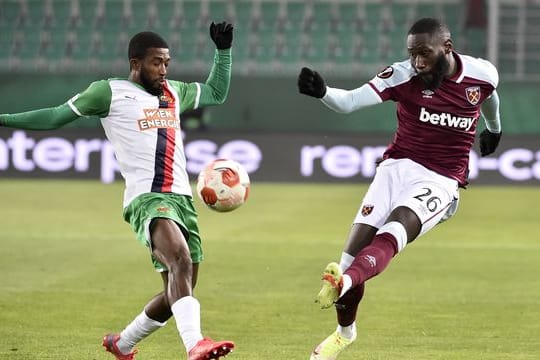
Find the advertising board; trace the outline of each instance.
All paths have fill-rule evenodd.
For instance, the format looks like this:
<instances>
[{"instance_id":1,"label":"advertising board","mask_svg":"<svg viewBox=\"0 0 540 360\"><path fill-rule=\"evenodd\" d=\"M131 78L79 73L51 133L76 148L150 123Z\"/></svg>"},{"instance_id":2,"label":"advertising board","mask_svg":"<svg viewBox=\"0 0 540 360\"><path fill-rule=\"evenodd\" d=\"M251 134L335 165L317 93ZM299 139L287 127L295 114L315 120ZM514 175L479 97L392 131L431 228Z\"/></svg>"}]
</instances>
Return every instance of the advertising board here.
<instances>
[{"instance_id":1,"label":"advertising board","mask_svg":"<svg viewBox=\"0 0 540 360\"><path fill-rule=\"evenodd\" d=\"M233 133L192 132L183 134L188 173L194 178L206 163L216 158L231 158L243 164L253 181L286 182L369 182L375 172L376 164L392 135L355 135L341 134L337 135L270 133ZM30 131L3 129L0 135L0 178L50 178L99 179L106 184L121 178L112 147L100 129L66 129L52 131ZM540 141L537 137L515 136L504 136L496 153L488 157L480 157L476 148L470 153L470 183L493 184L540 184Z\"/></svg>"}]
</instances>

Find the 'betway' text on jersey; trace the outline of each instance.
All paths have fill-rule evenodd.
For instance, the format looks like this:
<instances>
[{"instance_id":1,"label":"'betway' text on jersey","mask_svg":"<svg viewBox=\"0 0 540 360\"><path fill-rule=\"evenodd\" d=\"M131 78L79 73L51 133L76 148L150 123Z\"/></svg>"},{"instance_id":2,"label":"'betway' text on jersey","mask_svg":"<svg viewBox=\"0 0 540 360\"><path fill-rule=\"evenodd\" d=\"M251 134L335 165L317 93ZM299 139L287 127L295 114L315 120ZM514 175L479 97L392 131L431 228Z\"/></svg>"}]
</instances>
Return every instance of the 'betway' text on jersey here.
<instances>
[{"instance_id":1,"label":"'betway' text on jersey","mask_svg":"<svg viewBox=\"0 0 540 360\"><path fill-rule=\"evenodd\" d=\"M428 122L434 125L446 126L451 127L464 129L468 131L471 129L474 124L475 118L469 117L468 118L464 117L455 116L450 113L431 113L422 106L420 113L419 120L423 122Z\"/></svg>"},{"instance_id":2,"label":"'betway' text on jersey","mask_svg":"<svg viewBox=\"0 0 540 360\"><path fill-rule=\"evenodd\" d=\"M480 115L480 107L483 101L492 94L498 83L498 73L494 66L486 60L453 53L457 68L456 73L450 78L446 78L438 89L432 90L426 89L421 79L417 78L416 73L409 60L396 63L381 72L370 81L370 85L380 97L382 101L392 100L397 103L398 126L393 140L385 152L384 158L409 158L440 174L456 180L462 185L467 184L469 153L474 142L477 123Z\"/></svg>"}]
</instances>

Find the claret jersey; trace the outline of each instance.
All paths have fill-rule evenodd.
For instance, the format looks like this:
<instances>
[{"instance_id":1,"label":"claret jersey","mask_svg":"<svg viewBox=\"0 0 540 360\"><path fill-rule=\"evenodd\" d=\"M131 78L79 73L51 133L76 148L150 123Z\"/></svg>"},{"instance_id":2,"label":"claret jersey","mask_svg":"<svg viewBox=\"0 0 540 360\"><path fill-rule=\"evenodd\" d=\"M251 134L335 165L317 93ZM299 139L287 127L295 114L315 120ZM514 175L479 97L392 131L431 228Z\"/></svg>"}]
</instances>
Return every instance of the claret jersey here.
<instances>
[{"instance_id":1,"label":"claret jersey","mask_svg":"<svg viewBox=\"0 0 540 360\"><path fill-rule=\"evenodd\" d=\"M445 79L440 87L435 90L426 89L421 79L416 74L409 60L393 64L376 75L369 83L383 101L392 100L397 102L398 127L393 140L384 153L384 158L408 158L442 175L457 180L461 186L467 185L469 154L475 138L475 132L482 102L491 95L498 83L498 74L496 69L489 61L455 53L452 54L456 60L457 72L452 78Z\"/></svg>"},{"instance_id":2,"label":"claret jersey","mask_svg":"<svg viewBox=\"0 0 540 360\"><path fill-rule=\"evenodd\" d=\"M201 93L200 84L166 80L163 96L158 97L149 93L137 84L125 79L109 79L94 82L83 92L70 99L67 103L77 115L99 115L106 134L114 149L121 173L125 179L126 185L123 202L125 207L138 195L149 192L172 192L191 196L192 193L186 169L186 163L180 126L180 113L198 107Z\"/></svg>"}]
</instances>

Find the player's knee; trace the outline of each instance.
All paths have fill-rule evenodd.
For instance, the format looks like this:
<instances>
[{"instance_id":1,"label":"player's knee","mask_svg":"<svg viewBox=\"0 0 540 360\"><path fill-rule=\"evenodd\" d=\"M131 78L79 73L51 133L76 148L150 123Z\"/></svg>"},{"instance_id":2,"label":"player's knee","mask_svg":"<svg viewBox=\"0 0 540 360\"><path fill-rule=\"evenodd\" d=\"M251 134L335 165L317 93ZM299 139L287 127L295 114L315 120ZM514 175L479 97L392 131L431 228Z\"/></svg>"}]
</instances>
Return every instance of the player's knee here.
<instances>
[{"instance_id":1,"label":"player's knee","mask_svg":"<svg viewBox=\"0 0 540 360\"><path fill-rule=\"evenodd\" d=\"M159 262L163 264L167 269L171 273L178 274L183 273L187 273L191 274L192 270L192 260L190 255L189 250L184 247L180 246L169 246L165 248L158 247L154 247L152 252Z\"/></svg>"},{"instance_id":2,"label":"player's knee","mask_svg":"<svg viewBox=\"0 0 540 360\"><path fill-rule=\"evenodd\" d=\"M407 231L404 226L400 222L396 221L392 221L383 225L377 232L377 234L386 233L390 233L396 240L398 252L400 252L406 245L408 241Z\"/></svg>"},{"instance_id":3,"label":"player's knee","mask_svg":"<svg viewBox=\"0 0 540 360\"><path fill-rule=\"evenodd\" d=\"M169 267L169 271L176 273L187 273L191 274L192 270L192 260L190 256L189 252L184 251L181 249L172 254L171 259L166 265Z\"/></svg>"}]
</instances>

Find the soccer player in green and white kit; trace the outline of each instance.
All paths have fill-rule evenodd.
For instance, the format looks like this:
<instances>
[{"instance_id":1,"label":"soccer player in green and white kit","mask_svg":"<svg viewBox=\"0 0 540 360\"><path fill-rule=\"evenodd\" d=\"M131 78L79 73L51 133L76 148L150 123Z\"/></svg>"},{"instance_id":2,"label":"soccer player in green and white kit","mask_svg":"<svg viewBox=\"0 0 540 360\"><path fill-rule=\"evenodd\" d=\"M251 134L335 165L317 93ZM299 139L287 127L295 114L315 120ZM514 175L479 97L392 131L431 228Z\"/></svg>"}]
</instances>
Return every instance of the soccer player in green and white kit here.
<instances>
[{"instance_id":1,"label":"soccer player in green and white kit","mask_svg":"<svg viewBox=\"0 0 540 360\"><path fill-rule=\"evenodd\" d=\"M231 73L231 47L233 35L233 25L223 22L210 25L210 36L216 45L213 67L205 83L188 83L165 79L170 58L168 45L162 37L152 32L141 32L131 38L128 51L130 70L129 77L96 81L85 90L60 106L15 114L0 114L0 126L32 130L56 129L82 116L99 115L106 134L113 147L126 185L124 195L124 217L136 233L138 240L148 247L156 270L160 272L163 280L164 290L152 298L141 313L118 334L105 335L102 345L118 359L125 360L134 359L136 352L135 345L154 331L162 327L173 315L190 360L217 359L228 354L235 347L232 341L217 342L202 336L200 321L200 304L193 296L193 288L196 283L199 263L203 258L197 220L197 214L193 206L192 194L187 172L180 126L180 114L186 110L223 103L228 95Z\"/></svg>"}]
</instances>

